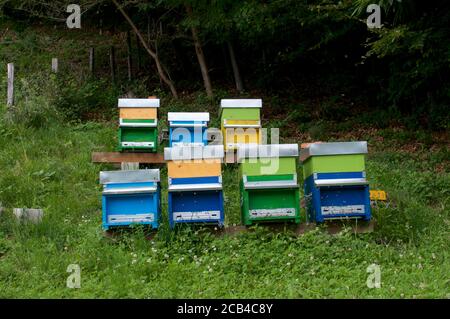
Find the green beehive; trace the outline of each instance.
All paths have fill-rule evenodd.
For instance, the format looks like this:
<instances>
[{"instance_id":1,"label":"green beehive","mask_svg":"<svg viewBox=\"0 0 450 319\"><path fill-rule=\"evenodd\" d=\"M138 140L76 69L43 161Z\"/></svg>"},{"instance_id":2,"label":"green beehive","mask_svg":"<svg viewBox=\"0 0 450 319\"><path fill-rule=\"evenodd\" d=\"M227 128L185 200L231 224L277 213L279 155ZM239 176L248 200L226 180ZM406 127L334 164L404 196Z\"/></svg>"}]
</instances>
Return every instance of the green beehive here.
<instances>
[{"instance_id":1,"label":"green beehive","mask_svg":"<svg viewBox=\"0 0 450 319\"><path fill-rule=\"evenodd\" d=\"M118 147L120 151L129 150L138 151L136 150L145 151L156 152L158 141L157 116L157 109L159 106L159 99L153 98L146 99L119 99L120 120L119 133L119 143Z\"/></svg>"},{"instance_id":2,"label":"green beehive","mask_svg":"<svg viewBox=\"0 0 450 319\"><path fill-rule=\"evenodd\" d=\"M367 152L367 142L333 142L329 143L318 143L312 144L301 152L301 159L303 163L303 176L305 180L314 173L332 173L355 172L361 172L365 171L365 155Z\"/></svg>"},{"instance_id":3,"label":"green beehive","mask_svg":"<svg viewBox=\"0 0 450 319\"><path fill-rule=\"evenodd\" d=\"M240 178L241 206L242 218L244 225L250 225L255 222L291 221L296 223L300 223L299 187L297 181L297 174L296 169L298 154L298 144L285 144L283 145L246 145L239 148L237 155L240 166Z\"/></svg>"}]
</instances>

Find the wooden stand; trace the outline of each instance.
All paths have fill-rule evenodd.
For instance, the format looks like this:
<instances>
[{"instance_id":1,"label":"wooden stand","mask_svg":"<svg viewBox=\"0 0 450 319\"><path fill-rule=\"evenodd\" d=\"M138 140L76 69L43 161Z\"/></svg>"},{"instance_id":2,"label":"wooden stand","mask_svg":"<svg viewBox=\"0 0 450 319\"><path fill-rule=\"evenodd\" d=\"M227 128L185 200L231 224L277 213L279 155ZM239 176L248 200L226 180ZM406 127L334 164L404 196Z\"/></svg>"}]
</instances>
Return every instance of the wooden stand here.
<instances>
[{"instance_id":1,"label":"wooden stand","mask_svg":"<svg viewBox=\"0 0 450 319\"><path fill-rule=\"evenodd\" d=\"M92 163L115 163L119 164L127 162L137 163L160 164L165 164L166 162L164 158L163 154L153 153L144 153L110 152L92 152Z\"/></svg>"}]
</instances>

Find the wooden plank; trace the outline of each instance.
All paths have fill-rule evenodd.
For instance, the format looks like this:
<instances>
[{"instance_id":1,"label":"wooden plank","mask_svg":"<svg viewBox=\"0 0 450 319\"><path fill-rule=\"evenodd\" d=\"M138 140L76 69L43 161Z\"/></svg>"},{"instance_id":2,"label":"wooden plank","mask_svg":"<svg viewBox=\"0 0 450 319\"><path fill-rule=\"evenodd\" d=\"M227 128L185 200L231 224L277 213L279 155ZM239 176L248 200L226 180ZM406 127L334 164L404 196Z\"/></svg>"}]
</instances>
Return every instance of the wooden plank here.
<instances>
[{"instance_id":1,"label":"wooden plank","mask_svg":"<svg viewBox=\"0 0 450 319\"><path fill-rule=\"evenodd\" d=\"M157 119L157 108L120 108L120 118L125 119Z\"/></svg>"},{"instance_id":2,"label":"wooden plank","mask_svg":"<svg viewBox=\"0 0 450 319\"><path fill-rule=\"evenodd\" d=\"M13 63L9 63L7 66L7 106L10 107L14 106L14 65Z\"/></svg>"},{"instance_id":3,"label":"wooden plank","mask_svg":"<svg viewBox=\"0 0 450 319\"><path fill-rule=\"evenodd\" d=\"M334 221L328 221L325 223L328 233L333 234L337 234L346 228L350 228L353 234L359 234L373 232L375 224L376 223L372 220L369 222L358 220L338 220Z\"/></svg>"},{"instance_id":4,"label":"wooden plank","mask_svg":"<svg viewBox=\"0 0 450 319\"><path fill-rule=\"evenodd\" d=\"M211 160L205 161L194 161L168 161L168 176L172 178L182 178L197 177L220 176L221 174L221 161L219 160L215 161Z\"/></svg>"},{"instance_id":5,"label":"wooden plank","mask_svg":"<svg viewBox=\"0 0 450 319\"><path fill-rule=\"evenodd\" d=\"M325 227L324 230L331 235L337 235L347 227L350 227L352 232L355 234L359 234L373 232L375 223L373 220L369 222L350 220L351 221L328 221L324 223ZM294 236L301 236L310 231L320 227L314 223L307 223L303 222L299 224L287 223L259 223L256 227L266 229L274 234L286 231L291 231ZM194 225L191 227L199 228L206 233L210 233L217 236L236 236L245 233L255 231L255 226L248 227L241 225L226 226L222 228L215 226Z\"/></svg>"},{"instance_id":6,"label":"wooden plank","mask_svg":"<svg viewBox=\"0 0 450 319\"><path fill-rule=\"evenodd\" d=\"M334 235L339 233L345 229L345 228L349 227L353 233L358 234L373 232L375 224L373 220L369 222L350 220L348 221L345 220L341 221L328 221L324 223L325 229L329 234ZM293 231L294 235L299 236L304 234L309 231L316 229L319 226L314 223L305 223L303 222L299 224L269 223L265 224L262 223L258 224L258 227L264 227L268 229L273 232L282 232L285 230L289 230ZM222 231L226 234L237 234L248 231L252 231L252 228L248 228L244 226L237 226L227 227Z\"/></svg>"},{"instance_id":7,"label":"wooden plank","mask_svg":"<svg viewBox=\"0 0 450 319\"><path fill-rule=\"evenodd\" d=\"M331 235L336 235L348 227L349 227L354 234L360 234L372 232L374 231L375 221L368 222L352 220L344 220L340 221L328 221L324 223L323 231L325 231ZM234 225L226 226L221 228L216 225L210 225L194 224L189 226L201 232L198 233L202 234L206 233L221 237L224 236L237 236L246 233L255 231L255 226L247 227L243 225ZM303 222L299 224L287 223L259 223L256 227L266 229L274 234L286 231L291 231L292 235L299 237L310 231L314 230L319 226L314 223L307 223ZM105 233L105 236L113 238L123 233L115 231L119 229L111 229ZM158 232L153 230L147 236L147 240L152 240ZM119 228L123 230L127 229L131 231L131 228Z\"/></svg>"},{"instance_id":8,"label":"wooden plank","mask_svg":"<svg viewBox=\"0 0 450 319\"><path fill-rule=\"evenodd\" d=\"M138 153L116 152L92 152L92 162L97 163L118 163L129 162L142 163L159 164L163 164L167 162L164 159L163 154L153 153Z\"/></svg>"}]
</instances>

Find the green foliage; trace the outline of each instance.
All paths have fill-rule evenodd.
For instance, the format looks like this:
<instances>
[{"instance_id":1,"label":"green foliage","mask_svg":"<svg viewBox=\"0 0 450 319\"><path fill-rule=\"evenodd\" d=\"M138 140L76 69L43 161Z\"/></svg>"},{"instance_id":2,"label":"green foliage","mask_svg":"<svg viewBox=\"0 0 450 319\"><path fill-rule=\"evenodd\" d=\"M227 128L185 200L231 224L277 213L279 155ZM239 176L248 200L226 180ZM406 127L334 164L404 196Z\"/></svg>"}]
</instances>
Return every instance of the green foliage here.
<instances>
[{"instance_id":1,"label":"green foliage","mask_svg":"<svg viewBox=\"0 0 450 319\"><path fill-rule=\"evenodd\" d=\"M16 103L5 115L6 122L12 125L17 124L24 125L28 127L47 127L51 122L58 121L62 119L61 113L55 107L53 103L55 99L55 94L57 86L56 83L55 78L49 75L43 75L41 79L36 77L29 79L22 78L19 83L15 82L15 89L17 93L15 97Z\"/></svg>"},{"instance_id":2,"label":"green foliage","mask_svg":"<svg viewBox=\"0 0 450 319\"><path fill-rule=\"evenodd\" d=\"M384 28L373 30L364 59L368 62L385 65L388 76L387 81L385 72L371 74L370 82L381 83L381 89L377 95L380 103L384 103L393 108L401 110L403 114L408 114L405 123L412 128L420 126L432 129L447 129L450 121L448 109L450 85L447 75L450 70L448 59L450 55L450 48L448 40L450 35L448 27L450 20L449 8L447 1L437 1L430 3L415 1L398 2L394 1L380 1L381 6L387 14L383 19ZM356 12L360 14L363 8L369 1L358 1ZM380 61L370 61L376 58Z\"/></svg>"},{"instance_id":3,"label":"green foliage","mask_svg":"<svg viewBox=\"0 0 450 319\"><path fill-rule=\"evenodd\" d=\"M119 94L119 90L108 83L108 81L92 80L85 81L81 83L75 79L68 77L61 81L59 87L59 93L56 101L55 102L57 108L70 120L84 120L92 118L102 119L109 118L115 113L117 104L117 97Z\"/></svg>"}]
</instances>

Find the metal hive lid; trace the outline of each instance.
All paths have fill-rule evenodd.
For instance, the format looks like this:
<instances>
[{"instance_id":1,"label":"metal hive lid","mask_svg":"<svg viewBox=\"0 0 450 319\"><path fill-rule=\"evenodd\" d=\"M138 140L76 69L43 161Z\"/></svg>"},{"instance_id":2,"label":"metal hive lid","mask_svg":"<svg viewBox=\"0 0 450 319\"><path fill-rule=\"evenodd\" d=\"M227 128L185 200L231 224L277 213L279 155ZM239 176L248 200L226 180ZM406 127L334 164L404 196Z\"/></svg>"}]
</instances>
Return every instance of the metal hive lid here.
<instances>
[{"instance_id":1,"label":"metal hive lid","mask_svg":"<svg viewBox=\"0 0 450 319\"><path fill-rule=\"evenodd\" d=\"M261 108L262 106L262 100L260 99L222 99L221 102L221 108Z\"/></svg>"},{"instance_id":2,"label":"metal hive lid","mask_svg":"<svg viewBox=\"0 0 450 319\"><path fill-rule=\"evenodd\" d=\"M237 161L241 163L243 159L248 158L267 158L290 157L298 157L298 144L280 144L258 145L251 145L247 144L238 148L237 153Z\"/></svg>"},{"instance_id":3,"label":"metal hive lid","mask_svg":"<svg viewBox=\"0 0 450 319\"><path fill-rule=\"evenodd\" d=\"M305 161L311 156L334 155L362 154L368 153L367 142L365 141L360 141L356 142L341 142L319 143L313 143L308 148L302 149L300 153L300 157L301 161Z\"/></svg>"},{"instance_id":4,"label":"metal hive lid","mask_svg":"<svg viewBox=\"0 0 450 319\"><path fill-rule=\"evenodd\" d=\"M210 120L210 116L208 112L168 112L168 121L208 121Z\"/></svg>"},{"instance_id":5,"label":"metal hive lid","mask_svg":"<svg viewBox=\"0 0 450 319\"><path fill-rule=\"evenodd\" d=\"M100 184L119 183L123 183L146 182L160 182L160 169L145 169L143 170L128 170L106 171L100 171Z\"/></svg>"},{"instance_id":6,"label":"metal hive lid","mask_svg":"<svg viewBox=\"0 0 450 319\"><path fill-rule=\"evenodd\" d=\"M119 99L118 102L118 107L121 108L158 108L160 105L160 99L155 99L141 98L137 99L133 98L134 99Z\"/></svg>"},{"instance_id":7,"label":"metal hive lid","mask_svg":"<svg viewBox=\"0 0 450 319\"><path fill-rule=\"evenodd\" d=\"M164 148L164 159L170 161L180 160L201 159L222 159L224 156L224 149L223 145L210 145L206 146L179 146L168 148Z\"/></svg>"}]
</instances>

